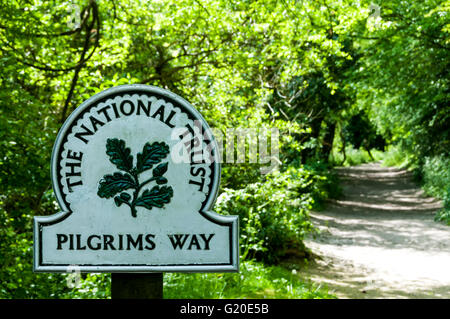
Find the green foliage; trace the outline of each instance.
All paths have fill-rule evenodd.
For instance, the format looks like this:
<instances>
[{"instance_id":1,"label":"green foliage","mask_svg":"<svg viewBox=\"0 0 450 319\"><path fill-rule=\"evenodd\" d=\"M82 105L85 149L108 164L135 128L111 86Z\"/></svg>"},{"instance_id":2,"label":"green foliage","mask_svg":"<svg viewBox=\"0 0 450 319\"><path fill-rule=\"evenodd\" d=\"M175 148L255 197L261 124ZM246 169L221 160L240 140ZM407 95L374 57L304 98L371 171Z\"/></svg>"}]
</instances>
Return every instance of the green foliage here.
<instances>
[{"instance_id":1,"label":"green foliage","mask_svg":"<svg viewBox=\"0 0 450 319\"><path fill-rule=\"evenodd\" d=\"M307 233L315 231L309 219L309 211L314 203L313 193L317 191L316 181L322 178L314 175L304 168L289 167L285 172L276 171L268 175L264 182L250 184L241 189L226 189L218 198L215 210L219 213L230 215L238 215L240 219L240 237L242 258L247 259L256 258L273 264L290 251L299 254L307 254L306 249L302 241Z\"/></svg>"},{"instance_id":2,"label":"green foliage","mask_svg":"<svg viewBox=\"0 0 450 319\"><path fill-rule=\"evenodd\" d=\"M240 273L210 274L187 274L169 273L164 275L164 298L172 299L185 298L223 298L227 299L236 298L253 298L302 299L323 299L336 298L328 292L327 289L310 283L306 283L293 273L283 268L275 266L265 266L260 263L247 261L240 264Z\"/></svg>"},{"instance_id":3,"label":"green foliage","mask_svg":"<svg viewBox=\"0 0 450 319\"><path fill-rule=\"evenodd\" d=\"M405 167L409 167L412 163L412 159L410 155L401 150L402 149L398 146L390 145L387 150L383 155L382 160L383 165L388 166L396 166L404 168Z\"/></svg>"},{"instance_id":4,"label":"green foliage","mask_svg":"<svg viewBox=\"0 0 450 319\"><path fill-rule=\"evenodd\" d=\"M306 163L305 168L310 171L314 178L314 182L311 186L311 194L313 198L313 204L312 208L315 210L321 210L324 206L327 199L331 198L335 199L339 198L342 194L342 190L339 185L339 179L336 173L332 169L332 165L326 162L322 161L310 161Z\"/></svg>"},{"instance_id":5,"label":"green foliage","mask_svg":"<svg viewBox=\"0 0 450 319\"><path fill-rule=\"evenodd\" d=\"M337 166L352 166L371 162L380 160L384 157L384 153L373 148L371 151L373 158L371 158L367 150L361 148L359 149L355 149L351 146L346 146L345 150L346 154L345 161L341 151L334 149L330 155L330 162Z\"/></svg>"},{"instance_id":6,"label":"green foliage","mask_svg":"<svg viewBox=\"0 0 450 319\"><path fill-rule=\"evenodd\" d=\"M449 7L442 1L429 1L409 3L400 3L395 0L382 3L382 22L379 28L368 30L365 36L371 40L359 40L360 50L365 52L365 58L360 60L358 72L354 74L359 81L354 83L358 93L358 102L369 110L372 117L377 123L380 129L395 140L402 142L403 149L418 156L427 156L441 154L448 154L450 140L448 123L449 119L448 104L448 86L449 82L448 71L448 13Z\"/></svg>"},{"instance_id":7,"label":"green foliage","mask_svg":"<svg viewBox=\"0 0 450 319\"><path fill-rule=\"evenodd\" d=\"M444 196L443 197L443 208L436 213L435 220L444 222L448 225L450 226L450 187L448 187L446 192Z\"/></svg>"},{"instance_id":8,"label":"green foliage","mask_svg":"<svg viewBox=\"0 0 450 319\"><path fill-rule=\"evenodd\" d=\"M435 219L446 223L450 226L450 158L439 156L427 157L421 169L422 182L425 190L428 194L443 199L443 208L436 213Z\"/></svg>"},{"instance_id":9,"label":"green foliage","mask_svg":"<svg viewBox=\"0 0 450 319\"><path fill-rule=\"evenodd\" d=\"M35 274L32 272L33 250L33 238L31 228L31 216L24 210L16 211L13 219L4 208L6 203L4 198L0 200L0 222L2 226L0 228L0 259L1 263L0 274L0 298L57 298L67 290L65 286L61 284L64 276L57 274Z\"/></svg>"},{"instance_id":10,"label":"green foliage","mask_svg":"<svg viewBox=\"0 0 450 319\"><path fill-rule=\"evenodd\" d=\"M443 198L448 194L448 189L450 186L450 158L436 156L434 157L426 157L422 168L423 182L426 190L429 194Z\"/></svg>"},{"instance_id":11,"label":"green foliage","mask_svg":"<svg viewBox=\"0 0 450 319\"><path fill-rule=\"evenodd\" d=\"M372 122L376 123L379 131L392 143L397 145L402 157L399 153L397 158L392 158L387 162L406 162L423 172L422 165L426 162L426 158L437 156L447 160L450 156L449 95L449 61L448 57L449 11L448 1L437 1L432 0L411 2L385 1L381 4L381 20L379 26L374 28L359 27L361 35L358 41L358 51L364 55L358 62L356 70L350 76L358 107L367 111ZM440 192L446 192L443 187Z\"/></svg>"},{"instance_id":12,"label":"green foliage","mask_svg":"<svg viewBox=\"0 0 450 319\"><path fill-rule=\"evenodd\" d=\"M77 286L68 290L68 291L63 294L59 296L59 298L70 299L109 299L111 296L111 274L90 273L88 274L82 274L79 282ZM65 279L65 283L67 286L68 275L64 274Z\"/></svg>"}]
</instances>

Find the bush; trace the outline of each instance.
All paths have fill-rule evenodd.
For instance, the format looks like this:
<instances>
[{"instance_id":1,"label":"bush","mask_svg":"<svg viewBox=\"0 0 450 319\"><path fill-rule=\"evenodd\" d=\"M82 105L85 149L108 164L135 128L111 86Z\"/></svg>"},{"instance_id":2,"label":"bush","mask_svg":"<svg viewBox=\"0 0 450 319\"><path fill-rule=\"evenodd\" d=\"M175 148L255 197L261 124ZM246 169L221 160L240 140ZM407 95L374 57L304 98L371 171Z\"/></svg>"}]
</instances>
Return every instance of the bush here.
<instances>
[{"instance_id":1,"label":"bush","mask_svg":"<svg viewBox=\"0 0 450 319\"><path fill-rule=\"evenodd\" d=\"M305 164L305 168L313 173L315 177L315 182L311 186L311 193L313 197L314 202L313 207L314 210L318 210L322 209L326 199L332 198L337 199L342 195L342 190L339 184L339 180L338 176L332 169L331 164L320 161L310 161Z\"/></svg>"},{"instance_id":2,"label":"bush","mask_svg":"<svg viewBox=\"0 0 450 319\"><path fill-rule=\"evenodd\" d=\"M218 198L215 210L219 213L230 215L238 215L240 219L240 238L242 258L247 259L255 258L273 264L290 251L296 251L301 254L307 254L303 241L306 234L315 231L309 217L309 211L314 203L313 194L317 186L316 182L324 177L314 175L303 167L299 168L290 167L284 172L277 171L268 175L265 182L250 184L240 190L226 189Z\"/></svg>"},{"instance_id":3,"label":"bush","mask_svg":"<svg viewBox=\"0 0 450 319\"><path fill-rule=\"evenodd\" d=\"M434 196L443 200L443 208L436 213L435 220L438 221L442 221L450 225L450 159L442 156L437 156L425 158L424 164L421 168L423 186L427 194Z\"/></svg>"},{"instance_id":4,"label":"bush","mask_svg":"<svg viewBox=\"0 0 450 319\"><path fill-rule=\"evenodd\" d=\"M448 225L450 226L450 186L449 188L448 186L447 191L443 198L443 208L436 213L435 220L444 222Z\"/></svg>"},{"instance_id":5,"label":"bush","mask_svg":"<svg viewBox=\"0 0 450 319\"><path fill-rule=\"evenodd\" d=\"M435 157L426 157L424 163L421 169L423 178L424 187L427 193L429 194L443 199L448 193L450 186L450 158L446 158L437 156Z\"/></svg>"},{"instance_id":6,"label":"bush","mask_svg":"<svg viewBox=\"0 0 450 319\"><path fill-rule=\"evenodd\" d=\"M81 274L81 278L78 286L73 288L60 297L60 298L75 299L107 299L111 298L111 273L90 273L88 274ZM67 285L68 275L65 274L65 280L64 284Z\"/></svg>"}]
</instances>

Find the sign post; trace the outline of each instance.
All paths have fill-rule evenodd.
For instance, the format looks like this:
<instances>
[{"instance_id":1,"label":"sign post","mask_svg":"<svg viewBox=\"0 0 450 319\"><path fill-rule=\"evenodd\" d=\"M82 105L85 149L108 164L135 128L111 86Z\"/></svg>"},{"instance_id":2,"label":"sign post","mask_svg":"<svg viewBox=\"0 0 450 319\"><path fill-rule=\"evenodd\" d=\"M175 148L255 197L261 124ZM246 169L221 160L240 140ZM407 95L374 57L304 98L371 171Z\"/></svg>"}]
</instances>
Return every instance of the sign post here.
<instances>
[{"instance_id":1,"label":"sign post","mask_svg":"<svg viewBox=\"0 0 450 319\"><path fill-rule=\"evenodd\" d=\"M58 133L53 150L51 168L53 189L62 211L52 216L34 217L34 272L66 272L69 266L77 266L81 272L112 272L112 296L120 298L162 297L162 272L235 272L239 270L238 216L222 216L212 211L220 180L219 149L210 128L197 110L181 97L160 88L144 85L123 85L98 93L80 105L68 118Z\"/></svg>"},{"instance_id":2,"label":"sign post","mask_svg":"<svg viewBox=\"0 0 450 319\"><path fill-rule=\"evenodd\" d=\"M111 299L163 299L163 273L111 273Z\"/></svg>"}]
</instances>

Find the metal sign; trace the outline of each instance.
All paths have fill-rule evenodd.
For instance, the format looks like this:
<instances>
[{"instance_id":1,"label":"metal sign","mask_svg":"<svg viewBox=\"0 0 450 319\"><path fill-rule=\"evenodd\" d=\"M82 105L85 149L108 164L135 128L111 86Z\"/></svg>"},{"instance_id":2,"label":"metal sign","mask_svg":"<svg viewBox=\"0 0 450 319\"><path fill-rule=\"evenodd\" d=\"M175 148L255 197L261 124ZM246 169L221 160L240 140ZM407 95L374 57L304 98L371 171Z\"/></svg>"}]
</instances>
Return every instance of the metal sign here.
<instances>
[{"instance_id":1,"label":"metal sign","mask_svg":"<svg viewBox=\"0 0 450 319\"><path fill-rule=\"evenodd\" d=\"M238 270L238 216L222 216L211 211L216 197L220 180L220 167L217 144L206 122L197 110L181 97L160 88L144 85L125 85L109 89L92 97L79 106L64 123L57 137L52 154L51 172L54 192L63 212L50 216L34 217L34 270L40 272L65 272L70 267L76 266L81 272L221 272Z\"/></svg>"}]
</instances>

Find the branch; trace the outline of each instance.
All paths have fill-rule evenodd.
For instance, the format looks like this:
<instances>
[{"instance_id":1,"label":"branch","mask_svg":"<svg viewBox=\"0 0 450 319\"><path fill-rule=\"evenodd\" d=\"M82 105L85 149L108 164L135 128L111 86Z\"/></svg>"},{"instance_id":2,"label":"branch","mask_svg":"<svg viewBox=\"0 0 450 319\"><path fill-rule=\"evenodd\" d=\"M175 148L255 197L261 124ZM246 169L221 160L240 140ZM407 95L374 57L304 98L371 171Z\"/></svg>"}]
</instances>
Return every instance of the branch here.
<instances>
[{"instance_id":1,"label":"branch","mask_svg":"<svg viewBox=\"0 0 450 319\"><path fill-rule=\"evenodd\" d=\"M87 7L83 9L83 10L80 14L83 18L81 22L79 27L76 28L71 30L58 33L48 34L50 33L26 33L16 30L9 31L15 34L16 35L31 37L46 38L51 38L55 37L72 35L81 31L88 18L88 14L85 14L87 9ZM0 25L0 29L2 29L6 31L10 30L4 25Z\"/></svg>"},{"instance_id":2,"label":"branch","mask_svg":"<svg viewBox=\"0 0 450 319\"><path fill-rule=\"evenodd\" d=\"M79 73L86 61L90 59L93 54L98 46L99 42L100 30L100 23L98 13L98 7L95 1L91 1L90 6L92 13L92 20L91 24L87 25L85 39L82 53L75 69L75 72L71 82L71 86L64 104L63 109L61 115L60 122L63 123L66 117L67 112L69 104L72 98L74 90L78 80ZM93 49L85 60L85 56L89 48L89 42L91 38L91 34L94 29L94 24L97 24L96 35L96 41ZM88 16L90 13L88 11Z\"/></svg>"},{"instance_id":3,"label":"branch","mask_svg":"<svg viewBox=\"0 0 450 319\"><path fill-rule=\"evenodd\" d=\"M89 37L91 36L91 32L95 23L97 24L96 42L94 48L90 54L85 58L84 58L86 54L85 47L83 48L82 55L76 65L70 67L64 68L56 68L45 65L41 66L34 63L39 61L36 60L32 62L27 61L23 54L21 54L22 60L16 56L14 57L18 62L25 65L42 71L53 72L66 72L76 70L80 68L85 62L91 58L99 42L100 21L98 15L98 7L95 1L91 0L89 5L83 9L83 21L79 28L69 31L61 33L55 35L66 35L73 34L81 30L81 26L85 26L88 32ZM8 42L3 42L4 45L10 48L14 53L20 51ZM91 25L85 25L89 17L91 9L94 15ZM52 35L39 34L33 36L50 36ZM88 14L84 14L85 11Z\"/></svg>"}]
</instances>

